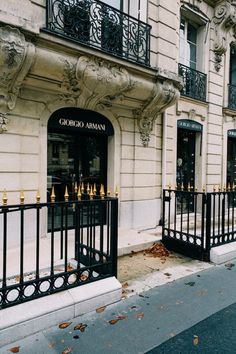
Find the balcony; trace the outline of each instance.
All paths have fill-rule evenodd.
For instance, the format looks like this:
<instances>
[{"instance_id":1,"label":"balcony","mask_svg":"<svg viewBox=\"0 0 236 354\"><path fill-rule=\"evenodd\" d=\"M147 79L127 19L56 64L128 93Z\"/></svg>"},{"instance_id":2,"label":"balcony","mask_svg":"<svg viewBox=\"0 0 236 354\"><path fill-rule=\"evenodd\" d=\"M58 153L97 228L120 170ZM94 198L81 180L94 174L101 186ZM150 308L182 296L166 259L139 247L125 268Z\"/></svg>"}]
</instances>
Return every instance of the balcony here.
<instances>
[{"instance_id":1,"label":"balcony","mask_svg":"<svg viewBox=\"0 0 236 354\"><path fill-rule=\"evenodd\" d=\"M135 62L141 65L150 66L150 34L151 26L128 15L100 1L90 0L47 0L47 19L45 31L58 35L65 38L99 50L124 59Z\"/></svg>"},{"instance_id":2,"label":"balcony","mask_svg":"<svg viewBox=\"0 0 236 354\"><path fill-rule=\"evenodd\" d=\"M183 81L183 88L180 95L206 102L206 81L207 75L201 72L186 66L182 64L179 64L179 75L182 77Z\"/></svg>"},{"instance_id":3,"label":"balcony","mask_svg":"<svg viewBox=\"0 0 236 354\"><path fill-rule=\"evenodd\" d=\"M236 110L236 85L233 85L229 84L228 87L228 108L234 110Z\"/></svg>"}]
</instances>

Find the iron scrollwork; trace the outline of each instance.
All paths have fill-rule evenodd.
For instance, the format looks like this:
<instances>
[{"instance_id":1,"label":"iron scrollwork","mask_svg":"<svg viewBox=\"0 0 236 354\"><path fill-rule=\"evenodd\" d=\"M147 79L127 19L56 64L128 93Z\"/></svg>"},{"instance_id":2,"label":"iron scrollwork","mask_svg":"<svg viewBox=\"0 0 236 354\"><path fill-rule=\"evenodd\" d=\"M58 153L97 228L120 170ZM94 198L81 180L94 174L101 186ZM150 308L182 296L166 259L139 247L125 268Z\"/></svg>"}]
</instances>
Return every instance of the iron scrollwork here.
<instances>
[{"instance_id":1,"label":"iron scrollwork","mask_svg":"<svg viewBox=\"0 0 236 354\"><path fill-rule=\"evenodd\" d=\"M206 101L206 74L203 73L191 68L181 64L179 64L179 75L182 77L183 81L183 87L181 91L181 95L193 98L198 100L205 101Z\"/></svg>"},{"instance_id":2,"label":"iron scrollwork","mask_svg":"<svg viewBox=\"0 0 236 354\"><path fill-rule=\"evenodd\" d=\"M130 16L110 6L99 1L91 0L48 0L48 8L47 29L53 32L89 46L94 47L103 51L138 63L144 65L149 65L150 47L150 27L149 25Z\"/></svg>"}]
</instances>

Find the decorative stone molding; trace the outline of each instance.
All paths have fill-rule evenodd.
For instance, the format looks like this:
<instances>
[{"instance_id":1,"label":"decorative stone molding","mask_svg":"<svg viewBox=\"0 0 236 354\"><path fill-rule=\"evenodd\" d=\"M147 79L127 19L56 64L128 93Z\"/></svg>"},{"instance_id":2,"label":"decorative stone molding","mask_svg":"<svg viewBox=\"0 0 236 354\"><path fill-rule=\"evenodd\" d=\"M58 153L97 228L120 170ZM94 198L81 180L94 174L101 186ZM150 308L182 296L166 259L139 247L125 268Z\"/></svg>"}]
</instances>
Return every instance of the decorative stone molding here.
<instances>
[{"instance_id":1,"label":"decorative stone molding","mask_svg":"<svg viewBox=\"0 0 236 354\"><path fill-rule=\"evenodd\" d=\"M236 23L236 0L222 0L215 9L215 13L213 19L215 26L215 38L214 42L215 62L215 69L218 73L222 65L221 63L223 54L225 54L228 45L227 36L228 32L232 29L236 30L235 29Z\"/></svg>"},{"instance_id":2,"label":"decorative stone molding","mask_svg":"<svg viewBox=\"0 0 236 354\"><path fill-rule=\"evenodd\" d=\"M7 119L6 113L1 113L0 111L0 134L7 131L8 117Z\"/></svg>"},{"instance_id":3,"label":"decorative stone molding","mask_svg":"<svg viewBox=\"0 0 236 354\"><path fill-rule=\"evenodd\" d=\"M86 109L95 109L100 104L108 105L115 99L121 96L126 92L130 90L135 86L125 68L114 64L100 58L93 57L81 56L77 62L76 75L81 91L77 104Z\"/></svg>"},{"instance_id":4,"label":"decorative stone molding","mask_svg":"<svg viewBox=\"0 0 236 354\"><path fill-rule=\"evenodd\" d=\"M158 82L154 84L152 92L147 102L142 108L134 110L134 115L138 120L138 125L140 133L141 140L144 147L148 146L150 139L150 134L153 128L154 122L158 115L164 111L168 107L175 103L179 96L179 90L175 87L173 82L169 80L165 80L162 82Z\"/></svg>"},{"instance_id":5,"label":"decorative stone molding","mask_svg":"<svg viewBox=\"0 0 236 354\"><path fill-rule=\"evenodd\" d=\"M22 83L32 64L35 54L35 47L30 43L26 42L24 35L17 29L9 26L0 27L0 112L5 113L10 110L14 109L17 97Z\"/></svg>"}]
</instances>

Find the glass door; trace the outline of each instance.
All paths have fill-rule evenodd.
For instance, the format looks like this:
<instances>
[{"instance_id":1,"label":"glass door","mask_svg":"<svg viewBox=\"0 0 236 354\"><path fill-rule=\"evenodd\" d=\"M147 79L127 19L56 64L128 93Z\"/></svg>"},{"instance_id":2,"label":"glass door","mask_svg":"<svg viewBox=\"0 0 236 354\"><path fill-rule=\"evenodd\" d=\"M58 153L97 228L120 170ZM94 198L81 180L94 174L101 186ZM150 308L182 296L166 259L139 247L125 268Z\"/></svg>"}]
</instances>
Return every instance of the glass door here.
<instances>
[{"instance_id":1,"label":"glass door","mask_svg":"<svg viewBox=\"0 0 236 354\"><path fill-rule=\"evenodd\" d=\"M107 176L107 136L103 135L61 134L62 133L48 132L48 169L47 184L48 202L50 199L53 185L55 190L56 201L64 201L65 189L67 185L69 196L69 200L75 200L77 199L75 187L83 184L85 195L87 192L87 188L95 185L98 192L102 183L106 190ZM69 227L72 228L74 224L73 217L73 210L70 210L69 221ZM54 223L60 225L60 215L58 214ZM50 228L50 215L48 228Z\"/></svg>"},{"instance_id":2,"label":"glass door","mask_svg":"<svg viewBox=\"0 0 236 354\"><path fill-rule=\"evenodd\" d=\"M188 190L188 184L193 192L195 188L195 154L196 136L196 132L189 130L182 129L178 128L177 151L177 168L176 179L177 189L180 190L183 188L185 192ZM189 198L186 192L186 195L187 196L181 196L178 201L178 209L182 208L182 211L188 211L192 212L194 208L193 197ZM182 206L180 205L182 202Z\"/></svg>"}]
</instances>

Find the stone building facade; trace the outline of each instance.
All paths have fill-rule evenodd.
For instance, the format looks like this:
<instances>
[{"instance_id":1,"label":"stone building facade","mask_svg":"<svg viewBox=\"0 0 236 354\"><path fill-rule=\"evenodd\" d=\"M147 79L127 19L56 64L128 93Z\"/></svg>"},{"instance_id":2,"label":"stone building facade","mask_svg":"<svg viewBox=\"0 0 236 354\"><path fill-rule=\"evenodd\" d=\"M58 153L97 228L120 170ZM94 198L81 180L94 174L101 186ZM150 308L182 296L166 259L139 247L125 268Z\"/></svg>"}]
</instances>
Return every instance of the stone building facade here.
<instances>
[{"instance_id":1,"label":"stone building facade","mask_svg":"<svg viewBox=\"0 0 236 354\"><path fill-rule=\"evenodd\" d=\"M46 201L54 184L57 198L62 198L62 189L68 184L72 195L75 183L103 183L113 194L117 186L119 193L119 227L125 229L138 229L153 228L160 223L162 216L162 189L168 185L191 184L192 188L200 189L205 185L209 191L216 185L232 184L235 178L236 140L235 52L236 2L232 0L215 1L211 0L150 0L134 1L105 1L106 5L98 1L52 0L11 0L0 3L0 117L1 121L0 152L1 156L0 177L0 190L6 189L9 204L19 203L19 191L24 190L26 202L33 202L38 190L42 201Z\"/></svg>"}]
</instances>

